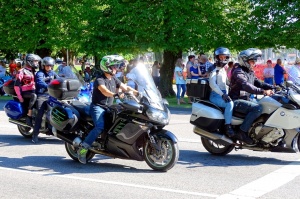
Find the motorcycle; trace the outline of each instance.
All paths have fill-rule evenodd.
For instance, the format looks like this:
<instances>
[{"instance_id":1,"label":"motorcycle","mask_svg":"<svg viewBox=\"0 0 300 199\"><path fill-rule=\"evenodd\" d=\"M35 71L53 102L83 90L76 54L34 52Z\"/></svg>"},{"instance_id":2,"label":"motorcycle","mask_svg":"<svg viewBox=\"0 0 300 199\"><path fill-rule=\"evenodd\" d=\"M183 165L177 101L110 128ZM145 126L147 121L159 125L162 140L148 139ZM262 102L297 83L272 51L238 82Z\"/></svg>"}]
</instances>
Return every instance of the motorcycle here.
<instances>
[{"instance_id":1,"label":"motorcycle","mask_svg":"<svg viewBox=\"0 0 300 199\"><path fill-rule=\"evenodd\" d=\"M212 154L221 156L229 153L234 149L247 149L255 151L260 151L281 152L292 153L299 152L299 148L300 140L299 136L300 130L300 81L298 76L293 79L297 79L297 82L287 81L286 86L281 91L277 91L275 95L271 96L263 96L259 99L255 98L252 100L261 105L263 110L261 116L254 121L248 133L249 137L253 140L254 144L248 145L232 139L225 135L225 130L224 109L219 107L207 100L200 100L192 105L192 113L190 119L190 123L194 125L193 133L201 136L202 144L207 151ZM234 110L233 112L232 127L237 132L246 115L239 113ZM288 68L285 69L289 72Z\"/></svg>"},{"instance_id":2,"label":"motorcycle","mask_svg":"<svg viewBox=\"0 0 300 199\"><path fill-rule=\"evenodd\" d=\"M28 108L29 100L25 98L23 103L20 103L16 95L14 88L14 81L15 80L11 79L6 81L3 85L3 89L6 94L13 97L13 100L8 101L4 106L4 110L6 114L9 119L9 122L17 125L18 130L23 137L32 139L33 131L33 127L27 125L26 122L26 117ZM61 106L61 102L60 102L55 98L50 96L47 100L47 110L44 114L42 120L40 131L40 133L48 135L52 135L50 128L49 122L46 116L49 111L55 106ZM77 93L77 99L81 101L88 101L90 98L90 93L89 95L90 90L83 86L83 78L78 78L79 81L77 85L78 88L70 88L76 91L72 91ZM33 119L32 121L34 127L35 124L35 119L38 113L38 111L34 105L32 115ZM68 78L61 78L59 81L65 84L69 82ZM79 87L80 85L82 89L80 91Z\"/></svg>"},{"instance_id":3,"label":"motorcycle","mask_svg":"<svg viewBox=\"0 0 300 199\"><path fill-rule=\"evenodd\" d=\"M4 83L3 88L4 92L8 95L12 96L13 100L8 101L4 106L4 110L6 114L9 118L9 122L17 125L18 130L23 137L27 138L32 138L33 133L33 129L32 127L27 125L26 121L26 117L28 108L29 100L25 98L23 103L20 103L16 95L14 88L14 80L11 79ZM46 114L44 114L41 125L40 132L40 133L49 135L49 132L48 125L49 125L48 121L46 119ZM49 110L55 106L53 105L60 105L61 103L54 98L50 96L47 101L48 109ZM38 110L37 110L34 105L34 107L32 111L33 122L32 120L34 126L35 123L35 119L38 113Z\"/></svg>"},{"instance_id":4,"label":"motorcycle","mask_svg":"<svg viewBox=\"0 0 300 199\"><path fill-rule=\"evenodd\" d=\"M162 129L169 123L170 113L159 92L156 87L150 74L146 73L146 67L137 67L131 71L137 76L136 82L138 86L139 96L137 97L130 93L125 93L125 97L119 101L119 104L113 104L112 106L102 107L106 109L105 122L105 129L92 145L87 154L87 161L91 160L96 153L115 158L128 159L140 161L145 161L152 169L160 171L166 171L172 168L178 160L179 155L178 142L176 136L169 131ZM73 160L78 161L77 151L82 141L94 127L93 121L89 113L89 103L74 100L72 101L61 101L63 106L57 106L52 109L49 115L49 119L50 123L53 127L53 133L59 138L65 141L65 148L68 154ZM66 89L63 86L59 87L55 79L48 85L49 94L54 97L60 100L65 100L56 94ZM64 94L69 96L72 94L66 93Z\"/></svg>"}]
</instances>

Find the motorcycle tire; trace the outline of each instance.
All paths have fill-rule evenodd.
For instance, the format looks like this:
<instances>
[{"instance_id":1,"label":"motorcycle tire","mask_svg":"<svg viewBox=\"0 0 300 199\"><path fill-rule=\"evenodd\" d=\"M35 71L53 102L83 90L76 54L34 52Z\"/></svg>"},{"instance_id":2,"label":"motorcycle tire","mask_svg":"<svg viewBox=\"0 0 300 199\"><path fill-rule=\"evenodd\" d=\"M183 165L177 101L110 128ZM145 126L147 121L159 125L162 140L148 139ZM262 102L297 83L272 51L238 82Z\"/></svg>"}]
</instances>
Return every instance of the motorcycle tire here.
<instances>
[{"instance_id":1,"label":"motorcycle tire","mask_svg":"<svg viewBox=\"0 0 300 199\"><path fill-rule=\"evenodd\" d=\"M155 170L160 171L167 171L173 167L177 162L179 157L179 151L178 144L173 142L170 138L161 137L156 140L159 146L161 146L161 150L156 150L152 145L149 140L146 141L143 152L144 158L144 159L148 165L150 167Z\"/></svg>"},{"instance_id":2,"label":"motorcycle tire","mask_svg":"<svg viewBox=\"0 0 300 199\"><path fill-rule=\"evenodd\" d=\"M79 162L77 154L77 150L72 144L65 142L65 147L68 154L72 159L78 162ZM87 162L92 159L95 155L96 154L90 151L88 151L86 157Z\"/></svg>"},{"instance_id":3,"label":"motorcycle tire","mask_svg":"<svg viewBox=\"0 0 300 199\"><path fill-rule=\"evenodd\" d=\"M221 156L223 156L229 153L234 149L235 145L229 145L225 146L220 144L218 144L213 141L203 137L201 137L201 140L202 144L206 150L210 153L214 155Z\"/></svg>"},{"instance_id":4,"label":"motorcycle tire","mask_svg":"<svg viewBox=\"0 0 300 199\"><path fill-rule=\"evenodd\" d=\"M21 135L25 137L26 138L32 138L33 132L33 128L27 127L21 125L17 125L19 131Z\"/></svg>"}]
</instances>

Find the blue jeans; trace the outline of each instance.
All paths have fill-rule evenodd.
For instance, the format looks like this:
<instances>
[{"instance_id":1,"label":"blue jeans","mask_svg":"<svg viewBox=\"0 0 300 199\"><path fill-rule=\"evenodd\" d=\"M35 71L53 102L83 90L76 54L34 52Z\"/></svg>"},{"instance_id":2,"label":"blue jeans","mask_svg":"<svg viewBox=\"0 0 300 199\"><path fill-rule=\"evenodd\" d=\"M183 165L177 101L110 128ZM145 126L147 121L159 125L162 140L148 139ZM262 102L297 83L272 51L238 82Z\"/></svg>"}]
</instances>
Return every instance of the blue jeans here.
<instances>
[{"instance_id":1,"label":"blue jeans","mask_svg":"<svg viewBox=\"0 0 300 199\"><path fill-rule=\"evenodd\" d=\"M273 85L273 77L269 78L264 78L264 82L269 84L272 85Z\"/></svg>"},{"instance_id":2,"label":"blue jeans","mask_svg":"<svg viewBox=\"0 0 300 199\"><path fill-rule=\"evenodd\" d=\"M224 101L220 95L213 91L211 91L209 100L216 105L220 107L226 108L225 109L224 115L225 119L225 124L231 124L233 109L234 105L233 101L227 103ZM226 93L224 90L223 93Z\"/></svg>"},{"instance_id":3,"label":"blue jeans","mask_svg":"<svg viewBox=\"0 0 300 199\"><path fill-rule=\"evenodd\" d=\"M243 114L247 114L240 128L242 131L247 132L250 128L255 119L256 119L261 115L262 111L262 106L256 103L250 101L242 100L239 99L234 101L234 110L238 112Z\"/></svg>"},{"instance_id":4,"label":"blue jeans","mask_svg":"<svg viewBox=\"0 0 300 199\"><path fill-rule=\"evenodd\" d=\"M97 138L100 135L104 128L104 120L105 110L101 107L92 103L90 106L90 114L93 120L94 124L94 128L90 131L88 135L85 139L84 142L90 146L92 145L92 144Z\"/></svg>"},{"instance_id":5,"label":"blue jeans","mask_svg":"<svg viewBox=\"0 0 300 199\"><path fill-rule=\"evenodd\" d=\"M184 97L186 90L186 85L184 84L176 84L177 88L177 95L176 95L178 100L179 99L181 98L179 97L183 98L184 98ZM182 93L181 90L182 88ZM181 91L181 95L180 94Z\"/></svg>"}]
</instances>

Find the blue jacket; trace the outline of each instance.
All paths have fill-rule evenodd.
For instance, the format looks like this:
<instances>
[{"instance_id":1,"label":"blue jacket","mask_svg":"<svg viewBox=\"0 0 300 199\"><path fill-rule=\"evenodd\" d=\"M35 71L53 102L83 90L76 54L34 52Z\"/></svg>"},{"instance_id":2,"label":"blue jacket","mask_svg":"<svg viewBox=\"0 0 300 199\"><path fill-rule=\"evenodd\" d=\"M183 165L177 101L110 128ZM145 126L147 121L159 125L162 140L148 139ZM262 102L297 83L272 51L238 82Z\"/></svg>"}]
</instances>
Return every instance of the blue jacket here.
<instances>
[{"instance_id":1,"label":"blue jacket","mask_svg":"<svg viewBox=\"0 0 300 199\"><path fill-rule=\"evenodd\" d=\"M35 77L36 89L36 94L42 94L47 93L48 90L47 87L51 80L56 79L59 77L53 70L52 72L52 70L47 73L45 70L40 70L36 73Z\"/></svg>"}]
</instances>

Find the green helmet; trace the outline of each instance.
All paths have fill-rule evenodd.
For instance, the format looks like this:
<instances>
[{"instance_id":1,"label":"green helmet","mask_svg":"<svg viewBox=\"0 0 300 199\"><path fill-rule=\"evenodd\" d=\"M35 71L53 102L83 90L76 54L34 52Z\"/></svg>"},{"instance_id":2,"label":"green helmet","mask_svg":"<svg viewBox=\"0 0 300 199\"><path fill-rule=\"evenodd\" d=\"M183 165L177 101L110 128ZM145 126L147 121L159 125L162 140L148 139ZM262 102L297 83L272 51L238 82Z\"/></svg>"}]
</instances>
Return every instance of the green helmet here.
<instances>
[{"instance_id":1,"label":"green helmet","mask_svg":"<svg viewBox=\"0 0 300 199\"><path fill-rule=\"evenodd\" d=\"M124 63L124 58L122 56L116 55L106 55L108 56L104 56L100 62L100 68L102 71L111 75L113 75L113 71L112 67L115 66L115 67L119 67L119 66L123 61Z\"/></svg>"}]
</instances>

